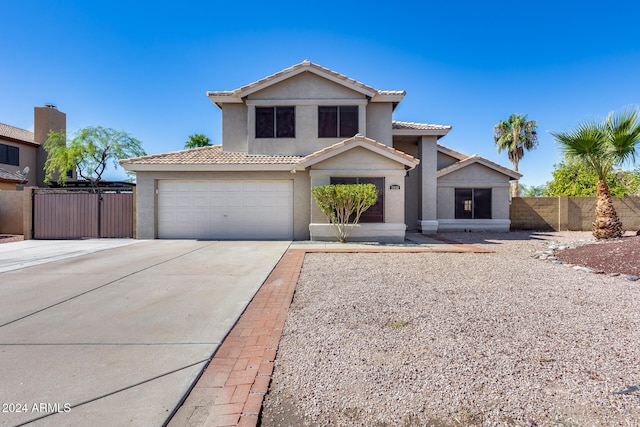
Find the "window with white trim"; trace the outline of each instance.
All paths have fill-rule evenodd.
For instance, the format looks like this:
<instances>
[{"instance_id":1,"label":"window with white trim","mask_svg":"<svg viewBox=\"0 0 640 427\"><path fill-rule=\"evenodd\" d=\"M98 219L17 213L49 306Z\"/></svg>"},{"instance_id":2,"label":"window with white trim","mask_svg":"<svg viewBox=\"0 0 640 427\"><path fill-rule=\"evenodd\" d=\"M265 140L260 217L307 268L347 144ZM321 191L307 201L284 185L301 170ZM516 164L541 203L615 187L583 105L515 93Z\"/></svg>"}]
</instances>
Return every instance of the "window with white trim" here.
<instances>
[{"instance_id":1,"label":"window with white trim","mask_svg":"<svg viewBox=\"0 0 640 427\"><path fill-rule=\"evenodd\" d=\"M492 193L491 188L455 188L455 219L491 219L492 217L491 213Z\"/></svg>"}]
</instances>

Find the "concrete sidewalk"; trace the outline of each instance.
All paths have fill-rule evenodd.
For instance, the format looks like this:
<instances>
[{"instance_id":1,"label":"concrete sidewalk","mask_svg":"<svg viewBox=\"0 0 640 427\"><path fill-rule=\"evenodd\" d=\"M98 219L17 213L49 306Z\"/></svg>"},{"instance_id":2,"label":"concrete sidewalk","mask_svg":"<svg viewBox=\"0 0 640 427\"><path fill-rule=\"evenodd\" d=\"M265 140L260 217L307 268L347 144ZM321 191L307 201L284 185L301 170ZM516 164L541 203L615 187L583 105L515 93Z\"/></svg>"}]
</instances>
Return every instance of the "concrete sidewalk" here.
<instances>
[{"instance_id":1,"label":"concrete sidewalk","mask_svg":"<svg viewBox=\"0 0 640 427\"><path fill-rule=\"evenodd\" d=\"M0 268L10 269L0 273L0 362L3 372L0 388L0 402L13 405L0 414L0 426L29 425L111 426L116 425L152 426L165 423L190 388L226 335L288 247L290 242L153 241L108 242L118 247L105 249L98 240L95 252L80 254L74 245L89 245L88 241L33 241L17 242L0 245ZM17 254L23 250L22 255L32 266L20 269ZM50 262L40 263L43 256ZM58 258L65 251L67 258Z\"/></svg>"}]
</instances>

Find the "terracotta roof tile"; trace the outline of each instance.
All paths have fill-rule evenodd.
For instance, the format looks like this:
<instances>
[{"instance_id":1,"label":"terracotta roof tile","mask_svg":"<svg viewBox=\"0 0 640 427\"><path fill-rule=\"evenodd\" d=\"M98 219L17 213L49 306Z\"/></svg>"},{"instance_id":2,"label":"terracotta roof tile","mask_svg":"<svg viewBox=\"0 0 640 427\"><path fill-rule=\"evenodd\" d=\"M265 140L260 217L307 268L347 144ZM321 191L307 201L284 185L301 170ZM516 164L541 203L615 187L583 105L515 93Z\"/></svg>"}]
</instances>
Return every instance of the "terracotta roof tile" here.
<instances>
[{"instance_id":1,"label":"terracotta roof tile","mask_svg":"<svg viewBox=\"0 0 640 427\"><path fill-rule=\"evenodd\" d=\"M410 122L396 121L392 121L392 129L405 130L449 130L453 127L450 125L446 125L430 124Z\"/></svg>"},{"instance_id":2,"label":"terracotta roof tile","mask_svg":"<svg viewBox=\"0 0 640 427\"><path fill-rule=\"evenodd\" d=\"M161 154L151 155L140 157L121 160L120 164L180 164L185 165L208 164L235 164L239 165L248 164L295 164L303 157L299 156L267 155L253 155L245 153L225 152L222 150L222 146L210 146Z\"/></svg>"},{"instance_id":3,"label":"terracotta roof tile","mask_svg":"<svg viewBox=\"0 0 640 427\"><path fill-rule=\"evenodd\" d=\"M243 86L237 89L229 91L208 91L206 95L221 96L234 96L270 82L276 80L285 75L296 71L302 68L311 68L358 87L368 92L376 93L380 95L399 95L404 96L406 92L402 90L379 90L327 68L306 60L249 84Z\"/></svg>"},{"instance_id":4,"label":"terracotta roof tile","mask_svg":"<svg viewBox=\"0 0 640 427\"><path fill-rule=\"evenodd\" d=\"M0 169L0 181L7 182L13 182L17 183L21 182L24 178L23 176L17 173L13 173L1 168Z\"/></svg>"},{"instance_id":5,"label":"terracotta roof tile","mask_svg":"<svg viewBox=\"0 0 640 427\"><path fill-rule=\"evenodd\" d=\"M31 144L35 144L33 132L22 129L5 124L0 123L0 138L4 137L9 139L16 140L29 143Z\"/></svg>"}]
</instances>

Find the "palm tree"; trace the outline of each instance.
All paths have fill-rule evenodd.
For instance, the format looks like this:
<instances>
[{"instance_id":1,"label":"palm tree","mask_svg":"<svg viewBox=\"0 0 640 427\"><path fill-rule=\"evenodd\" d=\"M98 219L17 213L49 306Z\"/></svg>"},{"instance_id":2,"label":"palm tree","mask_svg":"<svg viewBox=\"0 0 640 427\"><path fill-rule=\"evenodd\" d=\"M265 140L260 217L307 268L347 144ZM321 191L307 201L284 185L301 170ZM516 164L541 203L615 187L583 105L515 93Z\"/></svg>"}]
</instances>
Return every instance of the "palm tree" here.
<instances>
[{"instance_id":1,"label":"palm tree","mask_svg":"<svg viewBox=\"0 0 640 427\"><path fill-rule=\"evenodd\" d=\"M537 147L538 143L537 132L537 124L535 120L527 121L527 115L511 114L507 120L502 120L494 126L494 141L497 146L498 154L504 150L507 151L509 161L514 165L514 169L517 173L519 161L524 157L525 150L529 151ZM518 181L516 180L512 187L512 196L517 198L518 192Z\"/></svg>"},{"instance_id":2,"label":"palm tree","mask_svg":"<svg viewBox=\"0 0 640 427\"><path fill-rule=\"evenodd\" d=\"M194 134L189 136L189 140L185 144L184 149L190 149L200 147L211 146L211 139L203 134Z\"/></svg>"},{"instance_id":3,"label":"palm tree","mask_svg":"<svg viewBox=\"0 0 640 427\"><path fill-rule=\"evenodd\" d=\"M615 166L620 166L628 161L635 161L636 151L640 142L640 119L638 109L624 111L617 115L610 113L604 122L586 122L581 124L574 130L563 133L550 133L560 145L563 151L568 157L584 163L595 172L598 178L596 193L597 201L596 205L595 218L592 228L593 235L598 239L604 239L621 237L624 233L621 222L615 210L607 183L606 178Z\"/></svg>"}]
</instances>

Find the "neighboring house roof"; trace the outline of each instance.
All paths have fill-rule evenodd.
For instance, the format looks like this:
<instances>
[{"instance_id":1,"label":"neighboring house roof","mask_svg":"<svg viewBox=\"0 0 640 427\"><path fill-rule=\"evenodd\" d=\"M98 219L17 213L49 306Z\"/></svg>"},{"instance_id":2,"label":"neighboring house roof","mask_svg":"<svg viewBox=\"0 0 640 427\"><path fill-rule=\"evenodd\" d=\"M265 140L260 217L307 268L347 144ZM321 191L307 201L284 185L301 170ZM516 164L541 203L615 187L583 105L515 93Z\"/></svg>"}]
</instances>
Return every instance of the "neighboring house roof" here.
<instances>
[{"instance_id":1,"label":"neighboring house roof","mask_svg":"<svg viewBox=\"0 0 640 427\"><path fill-rule=\"evenodd\" d=\"M34 146L39 146L40 144L36 143L34 139L34 133L29 131L12 126L6 124L0 123L0 139L3 139L15 142L28 144Z\"/></svg>"},{"instance_id":2,"label":"neighboring house roof","mask_svg":"<svg viewBox=\"0 0 640 427\"><path fill-rule=\"evenodd\" d=\"M267 169L277 169L288 170L302 158L302 156L268 155L257 155L235 152L225 152L220 145L190 149L167 153L120 160L120 164L127 170L137 171L152 170L231 170L240 166L246 166L242 169L255 169L264 170L266 166L273 166Z\"/></svg>"},{"instance_id":3,"label":"neighboring house roof","mask_svg":"<svg viewBox=\"0 0 640 427\"><path fill-rule=\"evenodd\" d=\"M17 184L24 181L24 177L21 174L17 173L13 173L1 168L0 169L0 182L15 183Z\"/></svg>"},{"instance_id":4,"label":"neighboring house roof","mask_svg":"<svg viewBox=\"0 0 640 427\"><path fill-rule=\"evenodd\" d=\"M363 135L358 134L353 137L337 143L306 156L298 163L300 167L305 168L357 147L362 147L403 164L404 164L406 169L412 169L419 164L420 160L410 155L369 138L364 137Z\"/></svg>"},{"instance_id":5,"label":"neighboring house roof","mask_svg":"<svg viewBox=\"0 0 640 427\"><path fill-rule=\"evenodd\" d=\"M441 177L476 163L484 166L496 171L509 177L515 180L522 178L522 174L491 161L476 154L475 154L458 162L437 171L437 178Z\"/></svg>"},{"instance_id":6,"label":"neighboring house roof","mask_svg":"<svg viewBox=\"0 0 640 427\"><path fill-rule=\"evenodd\" d=\"M452 125L444 125L397 121L393 120L392 123L392 135L412 135L416 136L429 135L435 135L440 137L444 136L452 129Z\"/></svg>"},{"instance_id":7,"label":"neighboring house roof","mask_svg":"<svg viewBox=\"0 0 640 427\"><path fill-rule=\"evenodd\" d=\"M396 104L400 102L407 93L403 90L379 90L312 62L306 60L290 67L252 83L231 91L208 91L206 94L212 102L219 106L223 103L242 103L244 97L297 75L304 72L310 72L353 90L371 98L371 102L391 102Z\"/></svg>"}]
</instances>

